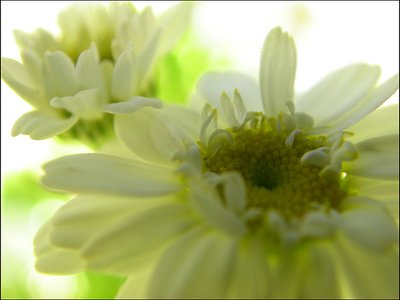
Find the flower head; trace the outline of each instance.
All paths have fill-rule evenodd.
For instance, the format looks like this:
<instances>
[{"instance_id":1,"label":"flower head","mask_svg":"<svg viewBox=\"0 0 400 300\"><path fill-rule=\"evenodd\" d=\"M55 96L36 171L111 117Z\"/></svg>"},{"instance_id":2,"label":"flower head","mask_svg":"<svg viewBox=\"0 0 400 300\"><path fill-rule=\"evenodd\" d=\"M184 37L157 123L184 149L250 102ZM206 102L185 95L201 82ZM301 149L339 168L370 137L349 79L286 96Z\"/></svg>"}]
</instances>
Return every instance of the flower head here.
<instances>
[{"instance_id":1,"label":"flower head","mask_svg":"<svg viewBox=\"0 0 400 300\"><path fill-rule=\"evenodd\" d=\"M61 37L55 37L43 29L28 34L15 30L15 38L21 50L22 63L6 58L2 58L2 77L21 97L34 107L33 111L21 116L13 127L12 135L26 134L35 139L44 139L58 135L65 138L73 138L94 145L102 144L112 131L112 118L108 113L132 112L144 106L162 107L161 101L155 98L146 99L141 96L156 97L152 90L155 62L172 48L184 31L189 20L190 5L184 4L177 5L156 19L149 7L139 13L130 3L110 3L109 8L99 4L73 5L59 14L59 22L61 29Z\"/></svg>"},{"instance_id":2,"label":"flower head","mask_svg":"<svg viewBox=\"0 0 400 300\"><path fill-rule=\"evenodd\" d=\"M200 80L196 102L207 101L201 111L178 106L166 106L160 110L144 108L132 116L128 114L116 116L116 134L133 153L123 157L101 154L82 154L60 158L45 165L42 183L53 189L77 193L77 197L60 209L38 234L35 242L38 270L51 273L73 273L86 268L129 276L118 296L123 297L227 297L276 298L396 297L398 290L398 228L391 212L385 204L395 197L398 180L398 125L393 121L380 128L373 126L397 115L398 105L376 110L398 87L398 75L375 87L380 68L362 64L350 65L331 74L295 102L294 89L296 54L293 39L278 27L267 36L262 54L260 72L260 94L253 80L236 73L211 74ZM320 109L329 105L331 110Z\"/></svg>"}]
</instances>

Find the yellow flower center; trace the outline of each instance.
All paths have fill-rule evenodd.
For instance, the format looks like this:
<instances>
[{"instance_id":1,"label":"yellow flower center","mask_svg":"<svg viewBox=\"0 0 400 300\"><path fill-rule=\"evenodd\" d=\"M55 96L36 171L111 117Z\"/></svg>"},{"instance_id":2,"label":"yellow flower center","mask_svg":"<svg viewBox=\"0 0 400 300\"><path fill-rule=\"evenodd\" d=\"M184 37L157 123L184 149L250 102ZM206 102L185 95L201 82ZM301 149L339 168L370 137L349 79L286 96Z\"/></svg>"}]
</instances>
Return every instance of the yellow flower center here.
<instances>
[{"instance_id":1,"label":"yellow flower center","mask_svg":"<svg viewBox=\"0 0 400 300\"><path fill-rule=\"evenodd\" d=\"M265 128L242 128L228 130L232 138L231 142L222 142L217 151L212 152L207 147L203 152L203 160L206 170L220 174L229 171L238 171L244 178L247 188L248 207L256 207L268 210L277 210L286 218L300 217L312 209L325 209L336 208L345 195L345 191L341 187L340 174L328 176L320 176L321 167L301 164L301 157L307 152L326 145L325 137L308 137L299 133L289 147L286 142L287 133L281 133Z\"/></svg>"}]
</instances>

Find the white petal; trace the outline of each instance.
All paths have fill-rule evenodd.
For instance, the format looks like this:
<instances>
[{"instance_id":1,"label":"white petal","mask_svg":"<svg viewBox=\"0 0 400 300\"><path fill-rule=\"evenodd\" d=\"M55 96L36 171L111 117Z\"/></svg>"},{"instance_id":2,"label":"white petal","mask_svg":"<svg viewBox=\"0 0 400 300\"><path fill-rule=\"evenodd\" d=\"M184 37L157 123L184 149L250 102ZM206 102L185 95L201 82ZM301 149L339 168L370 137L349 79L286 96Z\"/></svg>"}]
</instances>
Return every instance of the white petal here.
<instances>
[{"instance_id":1,"label":"white petal","mask_svg":"<svg viewBox=\"0 0 400 300\"><path fill-rule=\"evenodd\" d=\"M150 134L153 141L154 145L160 153L164 153L167 159L171 161L175 159L177 154L183 151L185 152L188 139L184 132L178 127L178 124L175 124L174 119L164 114L159 114L155 119L151 128Z\"/></svg>"},{"instance_id":2,"label":"white petal","mask_svg":"<svg viewBox=\"0 0 400 300\"><path fill-rule=\"evenodd\" d=\"M364 64L354 64L340 69L330 74L301 96L296 105L296 110L312 115L315 121L317 126L329 125L330 122L334 121L353 109L367 94L375 84L379 77L381 69L377 66L372 66Z\"/></svg>"},{"instance_id":3,"label":"white petal","mask_svg":"<svg viewBox=\"0 0 400 300\"><path fill-rule=\"evenodd\" d=\"M7 58L1 58L2 74L2 75L6 81L8 81L7 79L14 81L14 80L19 81L21 85L25 86L27 88L34 89L35 85L34 82L26 68L22 64L17 61L13 59Z\"/></svg>"},{"instance_id":4,"label":"white petal","mask_svg":"<svg viewBox=\"0 0 400 300\"><path fill-rule=\"evenodd\" d=\"M101 112L100 107L102 100L100 90L96 89L90 89L78 92L75 96L58 97L54 98L50 101L51 106L64 109L76 116L81 118L88 119L95 119L101 117Z\"/></svg>"},{"instance_id":5,"label":"white petal","mask_svg":"<svg viewBox=\"0 0 400 300\"><path fill-rule=\"evenodd\" d=\"M49 138L62 133L68 130L76 123L77 119L76 117L62 118L54 114L42 112L43 111L33 111L27 113L23 115L17 120L12 129L12 136L16 136L22 134L29 135L32 139L36 140L40 140Z\"/></svg>"},{"instance_id":6,"label":"white petal","mask_svg":"<svg viewBox=\"0 0 400 300\"><path fill-rule=\"evenodd\" d=\"M281 28L277 27L272 30L265 39L261 58L260 71L260 85L263 105L265 113L270 116L276 116L281 112L285 112L288 110L287 105L294 100L294 84L296 72L296 67L297 61L295 44L292 38L286 33L282 32Z\"/></svg>"},{"instance_id":7,"label":"white petal","mask_svg":"<svg viewBox=\"0 0 400 300\"><path fill-rule=\"evenodd\" d=\"M144 108L139 111L135 112L134 115L117 115L115 118L115 131L118 138L121 141L133 152L138 155L143 159L157 163L171 165L170 157L171 153L165 153L165 151L160 152L159 149L155 145L151 133L155 118L159 115L159 111L151 108Z\"/></svg>"},{"instance_id":8,"label":"white petal","mask_svg":"<svg viewBox=\"0 0 400 300\"><path fill-rule=\"evenodd\" d=\"M398 179L399 173L399 134L394 134L392 135L382 136L366 140L355 145L360 158L353 161L347 162L344 166L344 171L354 175L365 177L391 179Z\"/></svg>"},{"instance_id":9,"label":"white petal","mask_svg":"<svg viewBox=\"0 0 400 300\"><path fill-rule=\"evenodd\" d=\"M212 109L210 104L207 103L201 110L200 119L201 128L200 133L200 143L207 146L210 138L217 130L218 128L218 112L216 109Z\"/></svg>"},{"instance_id":10,"label":"white petal","mask_svg":"<svg viewBox=\"0 0 400 300\"><path fill-rule=\"evenodd\" d=\"M82 271L84 267L84 262L80 255L80 253L76 251L72 251L61 248L56 247L51 244L49 238L49 234L51 230L51 225L47 221L39 231L35 237L34 241L36 260L35 266L37 270L44 273L57 274L63 274L63 275L76 273Z\"/></svg>"},{"instance_id":11,"label":"white petal","mask_svg":"<svg viewBox=\"0 0 400 300\"><path fill-rule=\"evenodd\" d=\"M204 182L200 180L197 180L192 182L190 186L190 190L192 197L193 202L195 207L204 218L213 225L221 229L227 233L233 236L239 236L243 235L246 231L246 229L240 218L227 209L222 205L221 200L215 189Z\"/></svg>"},{"instance_id":12,"label":"white petal","mask_svg":"<svg viewBox=\"0 0 400 300\"><path fill-rule=\"evenodd\" d=\"M89 153L91 154L79 154L62 157L45 164L43 168L46 173L42 179L42 183L46 186L52 189L76 193L98 193L111 194L125 196L155 196L173 193L182 189L183 187L173 170L165 168L115 156Z\"/></svg>"},{"instance_id":13,"label":"white petal","mask_svg":"<svg viewBox=\"0 0 400 300\"><path fill-rule=\"evenodd\" d=\"M143 49L144 44L154 32L156 23L154 15L150 7L145 7L141 13L139 14L136 13L131 16L126 17L122 18L120 22L116 32L116 36L113 40L111 44L112 53L114 60L117 60L120 56L127 48L131 48L131 49L136 57Z\"/></svg>"},{"instance_id":14,"label":"white petal","mask_svg":"<svg viewBox=\"0 0 400 300\"><path fill-rule=\"evenodd\" d=\"M149 287L148 298L171 298L175 299L180 298L223 298L226 293L236 249L235 242L217 232L206 232L203 230L195 230L190 232L171 246L161 258L156 268Z\"/></svg>"},{"instance_id":15,"label":"white petal","mask_svg":"<svg viewBox=\"0 0 400 300\"><path fill-rule=\"evenodd\" d=\"M388 106L382 107L376 110L356 124L346 129L348 131L354 133L354 136L349 137L349 140L354 143L362 141L366 139L373 138L381 136L394 134L399 133L399 104L394 104Z\"/></svg>"},{"instance_id":16,"label":"white petal","mask_svg":"<svg viewBox=\"0 0 400 300\"><path fill-rule=\"evenodd\" d=\"M338 278L344 286L348 287L350 293L349 297L353 299L397 299L399 295L399 255L398 250L385 251L378 253L369 251L352 243L350 240L342 236L334 243L336 250L336 265L339 269Z\"/></svg>"},{"instance_id":17,"label":"white petal","mask_svg":"<svg viewBox=\"0 0 400 300\"><path fill-rule=\"evenodd\" d=\"M166 243L172 241L177 237L189 229L194 223L193 217L189 209L180 203L174 203L169 199L165 199L164 204L160 204L154 207L144 208L142 212L138 213L135 211L110 227L88 243L83 250L83 257L88 261L88 265L91 269L111 271L115 273L129 274L134 272L138 265L143 263L142 261L148 259L148 255L159 252Z\"/></svg>"},{"instance_id":18,"label":"white petal","mask_svg":"<svg viewBox=\"0 0 400 300\"><path fill-rule=\"evenodd\" d=\"M82 52L79 56L78 60L76 64L76 74L79 86L81 90L88 89L98 88L101 91L103 96L105 96L106 89L102 74L101 66L99 60L97 48L95 44L93 44L89 49Z\"/></svg>"},{"instance_id":19,"label":"white petal","mask_svg":"<svg viewBox=\"0 0 400 300\"><path fill-rule=\"evenodd\" d=\"M147 43L153 38L156 31L156 18L150 6L146 6L141 12L141 13L127 19L127 27L125 30L124 37L126 41L123 42L127 43L132 43L135 54L140 54L138 53L143 52L146 47L146 43Z\"/></svg>"},{"instance_id":20,"label":"white petal","mask_svg":"<svg viewBox=\"0 0 400 300\"><path fill-rule=\"evenodd\" d=\"M211 104L216 108L220 108L219 100L222 92L226 92L231 99L236 89L238 90L243 99L244 105L248 111L262 111L261 98L258 84L253 78L245 74L234 72L210 72L202 76L198 82L196 94L192 101L199 101L200 103L193 103L193 105L198 105L200 109L203 107L205 101Z\"/></svg>"},{"instance_id":21,"label":"white petal","mask_svg":"<svg viewBox=\"0 0 400 300\"><path fill-rule=\"evenodd\" d=\"M162 55L169 51L178 41L178 40L187 29L189 25L191 17L192 7L191 3L188 2L180 3L168 10L159 17L159 23L162 29L162 33L161 37L159 54Z\"/></svg>"},{"instance_id":22,"label":"white petal","mask_svg":"<svg viewBox=\"0 0 400 300\"><path fill-rule=\"evenodd\" d=\"M14 37L19 48L23 51L30 49L37 53L37 54L42 56L47 50L53 51L59 48L59 45L51 33L43 29L40 28L30 33L26 33L19 30L13 30Z\"/></svg>"},{"instance_id":23,"label":"white petal","mask_svg":"<svg viewBox=\"0 0 400 300\"><path fill-rule=\"evenodd\" d=\"M344 211L339 214L338 225L349 238L363 247L372 251L384 251L393 247L394 243L398 243L398 229L391 215L383 205L377 201L362 197L349 197L343 204Z\"/></svg>"},{"instance_id":24,"label":"white petal","mask_svg":"<svg viewBox=\"0 0 400 300\"><path fill-rule=\"evenodd\" d=\"M128 100L121 102L104 105L102 106L102 110L109 113L116 114L126 114L134 112L144 107L162 108L163 104L161 100L156 98L148 98L140 96L136 96ZM135 116L131 116L131 118L135 118Z\"/></svg>"},{"instance_id":25,"label":"white petal","mask_svg":"<svg viewBox=\"0 0 400 300\"><path fill-rule=\"evenodd\" d=\"M336 130L341 130L346 128L356 123L375 110L379 107L398 90L399 77L397 73L382 84L373 90L362 102L358 107L354 108L351 112L347 114L339 120L335 122L334 126Z\"/></svg>"},{"instance_id":26,"label":"white petal","mask_svg":"<svg viewBox=\"0 0 400 300\"><path fill-rule=\"evenodd\" d=\"M139 80L136 75L138 66L131 49L127 49L120 55L116 61L112 77L112 82L111 93L113 97L117 100L121 101L129 99L133 96L137 96L138 80Z\"/></svg>"},{"instance_id":27,"label":"white petal","mask_svg":"<svg viewBox=\"0 0 400 300\"><path fill-rule=\"evenodd\" d=\"M75 95L78 91L78 84L76 76L75 71L74 65L71 59L64 53L60 51L56 51L52 53L46 53L45 58L45 74L44 72L47 94L50 99L54 97L61 97Z\"/></svg>"},{"instance_id":28,"label":"white petal","mask_svg":"<svg viewBox=\"0 0 400 300\"><path fill-rule=\"evenodd\" d=\"M138 92L140 93L142 89L146 88L148 77L151 73L156 57L158 53L157 53L161 31L159 30L154 33L154 34L150 40L149 39L144 48L140 54L137 58L137 65L138 67L136 76L137 76L139 81L138 86Z\"/></svg>"},{"instance_id":29,"label":"white petal","mask_svg":"<svg viewBox=\"0 0 400 300\"><path fill-rule=\"evenodd\" d=\"M267 298L269 286L269 270L266 253L266 248L261 237L257 235L251 235L242 240L239 246L232 272L232 278L229 285L229 289L227 294L227 298L241 299L246 298L259 298L263 299Z\"/></svg>"},{"instance_id":30,"label":"white petal","mask_svg":"<svg viewBox=\"0 0 400 300\"><path fill-rule=\"evenodd\" d=\"M195 141L199 139L200 130L201 128L200 119L200 115L199 111L183 106L173 105L166 105L163 109L168 115L177 125L184 133L188 137Z\"/></svg>"},{"instance_id":31,"label":"white petal","mask_svg":"<svg viewBox=\"0 0 400 300\"><path fill-rule=\"evenodd\" d=\"M268 298L273 299L301 299L301 289L303 288L301 279L304 278L304 273L309 267L305 258L304 255L306 252L287 251L280 254L278 259L275 263L276 267L270 274L269 283L270 287L268 295Z\"/></svg>"}]
</instances>

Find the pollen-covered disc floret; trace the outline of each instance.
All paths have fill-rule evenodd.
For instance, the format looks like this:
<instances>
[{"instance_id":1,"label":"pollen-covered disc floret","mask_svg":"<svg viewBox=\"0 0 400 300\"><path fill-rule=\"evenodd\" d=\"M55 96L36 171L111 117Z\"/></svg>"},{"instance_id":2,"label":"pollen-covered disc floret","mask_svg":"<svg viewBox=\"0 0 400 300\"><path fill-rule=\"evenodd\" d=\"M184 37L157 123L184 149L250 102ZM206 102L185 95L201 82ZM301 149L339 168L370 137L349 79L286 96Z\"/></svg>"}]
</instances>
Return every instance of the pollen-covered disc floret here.
<instances>
[{"instance_id":1,"label":"pollen-covered disc floret","mask_svg":"<svg viewBox=\"0 0 400 300\"><path fill-rule=\"evenodd\" d=\"M267 211L276 210L289 219L296 217L300 217L310 210L317 209L329 210L331 208L337 208L341 200L345 196L345 192L341 187L341 174L322 174L322 167L310 164L304 164L301 160L305 153L327 146L326 136L308 136L299 132L292 141L288 143L289 134L284 131L279 132L267 126L258 126L254 128L242 127L225 130L225 134L231 137L219 143L216 151L206 147L202 153L205 170L220 174L225 172L238 171L246 182L248 207L256 207Z\"/></svg>"}]
</instances>

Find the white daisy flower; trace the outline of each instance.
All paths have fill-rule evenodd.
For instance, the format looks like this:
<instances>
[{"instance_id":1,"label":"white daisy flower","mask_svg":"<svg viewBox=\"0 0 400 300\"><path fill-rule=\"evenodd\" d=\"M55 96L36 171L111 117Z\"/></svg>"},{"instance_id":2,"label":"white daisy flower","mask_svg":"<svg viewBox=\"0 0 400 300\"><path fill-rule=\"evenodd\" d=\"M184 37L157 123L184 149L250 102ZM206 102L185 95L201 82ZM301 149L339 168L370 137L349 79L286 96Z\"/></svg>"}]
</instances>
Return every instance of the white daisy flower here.
<instances>
[{"instance_id":1,"label":"white daisy flower","mask_svg":"<svg viewBox=\"0 0 400 300\"><path fill-rule=\"evenodd\" d=\"M144 106L162 107L162 102L155 98L143 98L142 96L154 97L152 90L154 64L162 56L171 50L188 25L190 14L190 6L185 3L173 7L157 19L149 7L138 13L130 3L110 3L108 8L98 4L73 5L60 13L59 20L61 31L61 37L54 37L45 30L39 29L31 34L15 31L16 40L21 49L21 63L9 58L2 58L2 78L16 93L33 106L34 110L25 114L18 119L12 130L12 135L27 134L33 139L44 139L59 135L98 145L112 133L112 118L108 113L118 113L122 110L132 112Z\"/></svg>"},{"instance_id":2,"label":"white daisy flower","mask_svg":"<svg viewBox=\"0 0 400 300\"><path fill-rule=\"evenodd\" d=\"M80 154L60 158L46 164L42 183L51 189L76 193L77 197L65 205L42 228L35 240L38 270L49 273L68 274L88 269L126 276L127 280L118 294L119 298L147 297L152 298L338 298L342 297L371 298L398 297L398 227L388 205L397 205L398 167L398 105L376 109L397 90L398 75L377 86L379 67L355 64L332 73L297 100L295 110L294 90L296 51L292 38L276 27L266 38L260 65L260 94L256 84L246 77L235 73L211 74L200 80L198 94L215 105L206 104L201 112L186 107L166 106L161 110L145 108L132 115L116 116L116 134L135 155L137 159L103 154Z\"/></svg>"}]
</instances>

